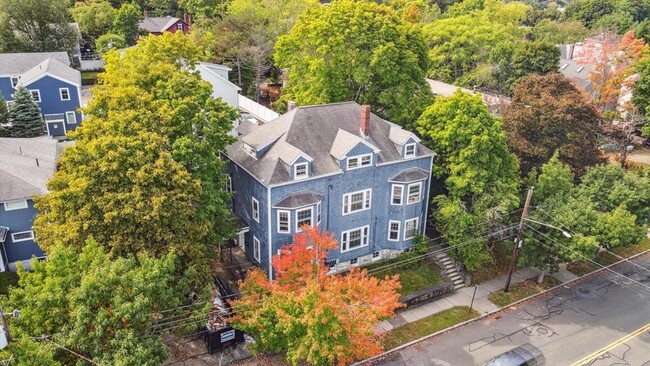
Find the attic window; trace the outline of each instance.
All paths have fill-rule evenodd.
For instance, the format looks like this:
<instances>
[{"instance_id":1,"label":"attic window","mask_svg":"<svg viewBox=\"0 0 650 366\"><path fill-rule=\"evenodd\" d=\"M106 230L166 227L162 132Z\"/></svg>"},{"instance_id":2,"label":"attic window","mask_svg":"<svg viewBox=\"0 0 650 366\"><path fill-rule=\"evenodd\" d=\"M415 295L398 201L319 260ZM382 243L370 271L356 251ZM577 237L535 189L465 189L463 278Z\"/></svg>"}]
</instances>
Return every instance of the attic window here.
<instances>
[{"instance_id":1,"label":"attic window","mask_svg":"<svg viewBox=\"0 0 650 366\"><path fill-rule=\"evenodd\" d=\"M416 145L415 143L405 144L404 156L405 158L409 158L417 156L416 155Z\"/></svg>"},{"instance_id":2,"label":"attic window","mask_svg":"<svg viewBox=\"0 0 650 366\"><path fill-rule=\"evenodd\" d=\"M567 68L568 66L568 64L563 64L560 69L563 70Z\"/></svg>"},{"instance_id":3,"label":"attic window","mask_svg":"<svg viewBox=\"0 0 650 366\"><path fill-rule=\"evenodd\" d=\"M17 77L11 77L11 82L12 88L14 88L15 89L19 81L19 78Z\"/></svg>"},{"instance_id":4,"label":"attic window","mask_svg":"<svg viewBox=\"0 0 650 366\"><path fill-rule=\"evenodd\" d=\"M584 68L585 67L580 67L577 69L577 73L580 73Z\"/></svg>"},{"instance_id":5,"label":"attic window","mask_svg":"<svg viewBox=\"0 0 650 366\"><path fill-rule=\"evenodd\" d=\"M347 169L354 169L368 166L372 165L372 154L364 154L366 155L362 155L351 157L350 156L347 160Z\"/></svg>"},{"instance_id":6,"label":"attic window","mask_svg":"<svg viewBox=\"0 0 650 366\"><path fill-rule=\"evenodd\" d=\"M243 147L244 151L250 155L255 158L257 158L257 151L251 146L245 143L244 142Z\"/></svg>"},{"instance_id":7,"label":"attic window","mask_svg":"<svg viewBox=\"0 0 650 366\"><path fill-rule=\"evenodd\" d=\"M176 29L180 31L183 31L183 25L182 23L178 23L177 25L176 23Z\"/></svg>"},{"instance_id":8,"label":"attic window","mask_svg":"<svg viewBox=\"0 0 650 366\"><path fill-rule=\"evenodd\" d=\"M300 179L308 177L308 163L299 163L294 165L294 179Z\"/></svg>"}]
</instances>

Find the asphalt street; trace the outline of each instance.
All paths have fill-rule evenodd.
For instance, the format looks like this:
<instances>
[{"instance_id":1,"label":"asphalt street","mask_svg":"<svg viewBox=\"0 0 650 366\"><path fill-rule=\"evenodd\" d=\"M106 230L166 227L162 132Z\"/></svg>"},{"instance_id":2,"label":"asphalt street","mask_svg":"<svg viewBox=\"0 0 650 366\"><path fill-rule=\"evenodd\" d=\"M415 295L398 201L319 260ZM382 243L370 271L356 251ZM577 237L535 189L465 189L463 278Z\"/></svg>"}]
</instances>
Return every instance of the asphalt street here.
<instances>
[{"instance_id":1,"label":"asphalt street","mask_svg":"<svg viewBox=\"0 0 650 366\"><path fill-rule=\"evenodd\" d=\"M449 366L481 365L493 357L525 343L533 344L544 353L547 366L570 365L580 361L589 366L627 365L634 366L650 366L650 256L634 261L635 265L626 262L612 268L628 278L605 271L550 293L524 304L493 315L408 347L398 352L390 354L372 364L377 365L416 366L422 365Z\"/></svg>"}]
</instances>

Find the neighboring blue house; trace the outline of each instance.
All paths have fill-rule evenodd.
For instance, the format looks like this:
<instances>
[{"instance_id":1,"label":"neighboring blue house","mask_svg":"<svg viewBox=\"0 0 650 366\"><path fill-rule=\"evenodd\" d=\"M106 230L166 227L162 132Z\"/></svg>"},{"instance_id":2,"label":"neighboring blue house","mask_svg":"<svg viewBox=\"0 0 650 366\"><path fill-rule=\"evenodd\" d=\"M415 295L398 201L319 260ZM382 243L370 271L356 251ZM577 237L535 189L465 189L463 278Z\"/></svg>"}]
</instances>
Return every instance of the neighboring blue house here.
<instances>
[{"instance_id":1,"label":"neighboring blue house","mask_svg":"<svg viewBox=\"0 0 650 366\"><path fill-rule=\"evenodd\" d=\"M0 243L2 247L0 266L0 271L16 271L16 262L22 262L30 269L29 261L32 257L45 258L45 254L35 242L32 226L36 212L32 197L47 194L46 182L56 170L57 141L43 136L35 138L0 138Z\"/></svg>"},{"instance_id":2,"label":"neighboring blue house","mask_svg":"<svg viewBox=\"0 0 650 366\"><path fill-rule=\"evenodd\" d=\"M66 135L68 131L77 128L81 122L83 116L77 111L81 106L81 75L79 71L71 68L67 54L63 52L52 52L48 53L16 53L0 54L0 90L10 109L13 99L13 95L17 87L24 86L30 90L34 99L41 109L46 124L48 136L61 137Z\"/></svg>"},{"instance_id":3,"label":"neighboring blue house","mask_svg":"<svg viewBox=\"0 0 650 366\"><path fill-rule=\"evenodd\" d=\"M242 134L237 142L228 148L227 153L231 161L228 167L229 187L233 192L233 211L246 223L236 239L239 245L253 261L272 275L270 259L283 245L290 243L302 224L318 225L322 229L334 234L339 243L339 250L329 252L328 259L331 273L347 270L350 265L363 265L379 259L393 257L412 246L415 234L425 229L432 162L435 154L421 144L415 135L372 114L369 107L352 102L325 105L297 107L269 123L258 125L245 121L238 129Z\"/></svg>"}]
</instances>

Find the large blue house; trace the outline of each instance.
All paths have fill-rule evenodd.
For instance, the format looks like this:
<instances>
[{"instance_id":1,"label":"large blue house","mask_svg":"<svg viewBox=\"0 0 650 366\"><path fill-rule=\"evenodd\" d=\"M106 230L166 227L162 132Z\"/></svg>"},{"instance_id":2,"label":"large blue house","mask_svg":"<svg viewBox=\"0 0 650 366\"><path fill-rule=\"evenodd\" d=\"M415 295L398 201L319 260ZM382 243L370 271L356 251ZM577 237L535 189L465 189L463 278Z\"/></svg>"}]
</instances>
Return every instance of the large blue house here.
<instances>
[{"instance_id":1,"label":"large blue house","mask_svg":"<svg viewBox=\"0 0 650 366\"><path fill-rule=\"evenodd\" d=\"M426 220L432 161L435 154L421 144L419 139L412 133L371 113L370 107L351 102L325 105L297 107L276 119L261 125L245 121L238 127L240 134L237 142L228 147L227 154L231 161L228 167L229 187L233 192L233 211L245 222L237 237L238 244L253 261L273 276L270 260L284 244L290 243L303 224L317 225L322 229L334 234L340 247L327 255L331 273L347 270L350 265L363 265L379 259L392 257L411 247L416 233L423 232Z\"/></svg>"},{"instance_id":2,"label":"large blue house","mask_svg":"<svg viewBox=\"0 0 650 366\"><path fill-rule=\"evenodd\" d=\"M0 255L0 271L16 271L16 262L23 262L28 269L32 256L45 259L45 254L34 240L33 221L37 211L34 207L32 197L47 194L46 182L55 171L56 167L55 162L57 154L57 141L44 136L34 138L0 138L0 244L2 248Z\"/></svg>"},{"instance_id":3,"label":"large blue house","mask_svg":"<svg viewBox=\"0 0 650 366\"><path fill-rule=\"evenodd\" d=\"M46 124L48 136L61 137L66 135L67 131L76 129L81 122L82 116L77 109L81 107L81 75L79 71L71 68L67 52L50 52L48 53L14 53L0 54L0 90L10 109L13 102L13 94L18 86L24 86L30 90L34 99L39 106Z\"/></svg>"}]
</instances>

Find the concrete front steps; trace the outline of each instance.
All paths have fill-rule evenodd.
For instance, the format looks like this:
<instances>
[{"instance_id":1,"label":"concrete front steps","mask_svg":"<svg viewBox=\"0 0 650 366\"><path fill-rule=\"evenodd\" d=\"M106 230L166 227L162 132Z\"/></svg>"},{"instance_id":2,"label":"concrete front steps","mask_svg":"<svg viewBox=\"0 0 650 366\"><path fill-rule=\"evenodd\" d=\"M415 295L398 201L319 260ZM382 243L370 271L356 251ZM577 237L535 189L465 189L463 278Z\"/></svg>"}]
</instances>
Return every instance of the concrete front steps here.
<instances>
[{"instance_id":1,"label":"concrete front steps","mask_svg":"<svg viewBox=\"0 0 650 366\"><path fill-rule=\"evenodd\" d=\"M458 271L453 261L444 251L440 251L435 254L434 255L435 260L442 265L444 271L447 277L453 282L455 290L465 287L464 279Z\"/></svg>"}]
</instances>

